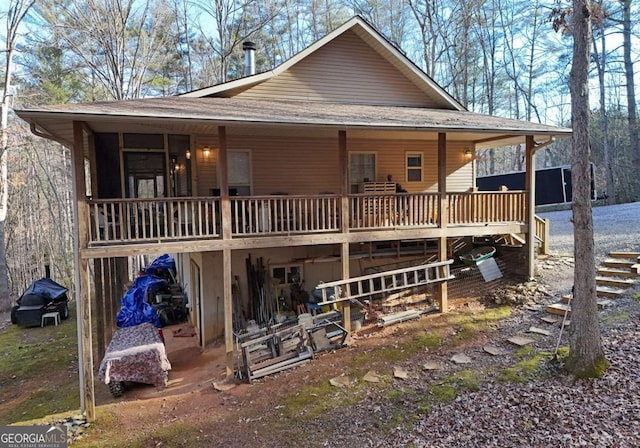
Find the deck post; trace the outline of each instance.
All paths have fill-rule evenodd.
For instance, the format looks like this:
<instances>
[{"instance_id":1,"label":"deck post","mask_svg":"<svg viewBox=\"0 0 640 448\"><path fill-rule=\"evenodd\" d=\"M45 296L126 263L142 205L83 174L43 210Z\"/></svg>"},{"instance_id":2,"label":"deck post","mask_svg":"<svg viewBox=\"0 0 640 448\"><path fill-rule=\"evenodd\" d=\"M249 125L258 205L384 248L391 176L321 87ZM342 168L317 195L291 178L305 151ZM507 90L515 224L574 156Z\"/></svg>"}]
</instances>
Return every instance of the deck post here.
<instances>
[{"instance_id":1,"label":"deck post","mask_svg":"<svg viewBox=\"0 0 640 448\"><path fill-rule=\"evenodd\" d=\"M527 195L526 213L528 230L526 237L526 258L525 265L527 278L532 279L535 275L535 212L535 145L533 136L529 135L526 138L526 150L525 161L526 165L525 184Z\"/></svg>"},{"instance_id":2,"label":"deck post","mask_svg":"<svg viewBox=\"0 0 640 448\"><path fill-rule=\"evenodd\" d=\"M442 231L441 235L438 239L438 261L442 262L447 260L448 257L446 229L448 225L449 214L446 182L447 178L447 154L446 133L438 133L438 191L439 195L438 216L438 226ZM442 281L437 284L434 289L440 312L445 314L448 310L448 286L446 281ZM439 273L444 277L444 272ZM446 267L438 267L442 270Z\"/></svg>"},{"instance_id":3,"label":"deck post","mask_svg":"<svg viewBox=\"0 0 640 448\"><path fill-rule=\"evenodd\" d=\"M233 351L234 347L233 340L233 332L232 311L233 307L232 300L232 284L231 249L223 249L223 272L224 322L224 328L226 360L226 370L228 377L234 374Z\"/></svg>"},{"instance_id":4,"label":"deck post","mask_svg":"<svg viewBox=\"0 0 640 448\"><path fill-rule=\"evenodd\" d=\"M226 130L225 126L218 126L218 154L217 169L218 183L220 191L221 222L222 238L226 240L231 238L232 233L231 222L232 224L231 213L231 207L228 188L227 157L228 159L227 151Z\"/></svg>"},{"instance_id":5,"label":"deck post","mask_svg":"<svg viewBox=\"0 0 640 448\"><path fill-rule=\"evenodd\" d=\"M350 278L350 265L349 243L344 241L341 245L342 278L346 280ZM350 300L342 300L343 321L343 325L346 331L349 333L351 332L351 314ZM345 294L349 295L349 291L344 291ZM345 286L348 288L348 285Z\"/></svg>"},{"instance_id":6,"label":"deck post","mask_svg":"<svg viewBox=\"0 0 640 448\"><path fill-rule=\"evenodd\" d=\"M349 230L349 201L348 197L349 191L349 166L346 136L346 131L342 130L338 132L338 142L339 162L341 170L340 175L341 203L340 224L341 232L346 234Z\"/></svg>"},{"instance_id":7,"label":"deck post","mask_svg":"<svg viewBox=\"0 0 640 448\"><path fill-rule=\"evenodd\" d=\"M88 246L88 222L86 218L89 214L88 205L86 199L86 187L84 163L84 144L85 130L82 122L73 121L73 130L72 171L74 202L74 256L76 268L74 277L77 312L80 400L80 409L85 415L87 421L93 422L95 418L95 409L93 363L93 352L91 318L91 306L89 290L89 272L88 259L80 257L80 251Z\"/></svg>"},{"instance_id":8,"label":"deck post","mask_svg":"<svg viewBox=\"0 0 640 448\"><path fill-rule=\"evenodd\" d=\"M233 331L232 274L232 250L227 248L222 250L223 260L223 310L224 332L226 360L226 367L227 375L233 375ZM220 191L222 234L222 239L231 239L232 232L231 223L231 206L228 188L227 153L226 128L223 126L218 126L218 179Z\"/></svg>"},{"instance_id":9,"label":"deck post","mask_svg":"<svg viewBox=\"0 0 640 448\"><path fill-rule=\"evenodd\" d=\"M338 145L339 159L341 170L340 174L341 184L341 218L340 225L342 234L349 232L349 201L348 197L349 191L348 175L349 166L348 159L346 131L340 130L338 133ZM341 245L341 254L342 278L345 280L350 278L350 270L349 266L350 262L349 243L343 242ZM347 332L351 331L350 301L342 301L343 325Z\"/></svg>"}]
</instances>

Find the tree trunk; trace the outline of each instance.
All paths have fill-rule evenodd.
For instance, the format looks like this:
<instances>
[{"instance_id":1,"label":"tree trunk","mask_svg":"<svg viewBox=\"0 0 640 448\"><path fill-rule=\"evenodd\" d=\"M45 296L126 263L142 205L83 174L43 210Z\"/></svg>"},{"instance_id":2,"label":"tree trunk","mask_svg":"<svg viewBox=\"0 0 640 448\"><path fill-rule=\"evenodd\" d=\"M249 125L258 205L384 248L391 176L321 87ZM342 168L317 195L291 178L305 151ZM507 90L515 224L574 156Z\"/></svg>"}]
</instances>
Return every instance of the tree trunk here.
<instances>
[{"instance_id":1,"label":"tree trunk","mask_svg":"<svg viewBox=\"0 0 640 448\"><path fill-rule=\"evenodd\" d=\"M616 203L615 186L613 171L613 164L611 158L611 151L609 146L608 117L606 102L606 87L605 82L606 60L606 37L604 24L602 24L600 38L601 50L599 55L596 39L592 39L599 84L600 116L605 174L606 194L606 204L611 205Z\"/></svg>"},{"instance_id":2,"label":"tree trunk","mask_svg":"<svg viewBox=\"0 0 640 448\"><path fill-rule=\"evenodd\" d=\"M631 0L622 0L623 12L623 51L627 98L629 134L633 168L636 173L640 172L640 146L638 125L636 107L633 62L631 52L632 40L631 5ZM633 186L632 200L636 201L640 199L640 180L634 175Z\"/></svg>"},{"instance_id":3,"label":"tree trunk","mask_svg":"<svg viewBox=\"0 0 640 448\"><path fill-rule=\"evenodd\" d=\"M575 376L580 378L601 377L608 366L602 346L598 318L595 273L593 226L590 197L590 171L589 118L588 75L591 39L591 0L574 0L572 21L573 35L573 59L569 83L572 104L573 154L572 172L575 263L574 276L574 297L572 301L570 351L567 368Z\"/></svg>"}]
</instances>

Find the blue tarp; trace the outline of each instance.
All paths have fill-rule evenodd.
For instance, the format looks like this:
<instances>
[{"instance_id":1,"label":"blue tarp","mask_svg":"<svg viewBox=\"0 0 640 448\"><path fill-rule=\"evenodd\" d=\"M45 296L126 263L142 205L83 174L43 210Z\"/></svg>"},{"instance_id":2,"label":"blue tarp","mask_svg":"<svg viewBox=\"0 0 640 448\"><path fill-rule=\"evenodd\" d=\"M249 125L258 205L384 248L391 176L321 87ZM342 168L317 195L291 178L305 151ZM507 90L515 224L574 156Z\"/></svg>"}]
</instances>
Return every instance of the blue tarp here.
<instances>
[{"instance_id":1,"label":"blue tarp","mask_svg":"<svg viewBox=\"0 0 640 448\"><path fill-rule=\"evenodd\" d=\"M148 322L153 324L158 328L162 327L160 320L156 311L146 300L148 290L154 291L167 285L167 281L152 275L144 275L136 278L132 286L121 300L121 309L117 316L117 327L123 328L137 325Z\"/></svg>"},{"instance_id":2,"label":"blue tarp","mask_svg":"<svg viewBox=\"0 0 640 448\"><path fill-rule=\"evenodd\" d=\"M175 279L176 275L176 267L174 259L167 254L165 254L156 258L145 270L146 273L159 277L167 279L165 280ZM163 271L169 271L171 274L169 279L166 275L163 275Z\"/></svg>"},{"instance_id":3,"label":"blue tarp","mask_svg":"<svg viewBox=\"0 0 640 448\"><path fill-rule=\"evenodd\" d=\"M39 296L52 301L64 298L64 297L68 290L66 287L60 285L49 278L42 278L42 279L34 281L23 293L21 297L31 294Z\"/></svg>"}]
</instances>

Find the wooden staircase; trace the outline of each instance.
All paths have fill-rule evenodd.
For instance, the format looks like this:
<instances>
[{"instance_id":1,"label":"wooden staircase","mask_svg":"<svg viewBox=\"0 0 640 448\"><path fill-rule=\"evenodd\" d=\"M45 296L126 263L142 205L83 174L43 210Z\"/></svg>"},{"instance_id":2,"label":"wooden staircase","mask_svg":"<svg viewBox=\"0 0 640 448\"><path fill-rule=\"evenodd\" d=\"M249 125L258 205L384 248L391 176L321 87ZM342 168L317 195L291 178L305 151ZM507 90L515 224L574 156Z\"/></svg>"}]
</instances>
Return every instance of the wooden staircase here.
<instances>
[{"instance_id":1,"label":"wooden staircase","mask_svg":"<svg viewBox=\"0 0 640 448\"><path fill-rule=\"evenodd\" d=\"M602 309L614 299L619 297L625 293L627 289L633 287L640 276L640 252L610 252L608 257L602 262L602 266L597 269L596 276L596 289L598 300L598 308ZM570 313L570 303L571 294L563 296L560 303L550 304L547 308L547 312L553 314L564 315L565 312Z\"/></svg>"}]
</instances>

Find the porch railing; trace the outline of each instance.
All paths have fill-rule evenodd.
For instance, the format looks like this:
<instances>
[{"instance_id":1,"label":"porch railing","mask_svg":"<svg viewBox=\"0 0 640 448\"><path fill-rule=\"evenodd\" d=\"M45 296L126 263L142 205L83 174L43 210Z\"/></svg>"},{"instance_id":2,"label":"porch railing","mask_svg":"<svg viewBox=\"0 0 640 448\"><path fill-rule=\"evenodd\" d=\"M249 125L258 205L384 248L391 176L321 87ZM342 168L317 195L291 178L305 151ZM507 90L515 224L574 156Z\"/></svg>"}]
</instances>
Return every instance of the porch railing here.
<instances>
[{"instance_id":1,"label":"porch railing","mask_svg":"<svg viewBox=\"0 0 640 448\"><path fill-rule=\"evenodd\" d=\"M350 195L350 209L351 215L350 228L354 230L405 227L426 227L438 225L438 195L430 193L413 194L407 193L398 194L366 194Z\"/></svg>"},{"instance_id":2,"label":"porch railing","mask_svg":"<svg viewBox=\"0 0 640 448\"><path fill-rule=\"evenodd\" d=\"M219 206L219 198L160 198L150 199L89 200L89 222L90 242L99 244L159 241L182 239L215 238L220 236Z\"/></svg>"},{"instance_id":3,"label":"porch railing","mask_svg":"<svg viewBox=\"0 0 640 448\"><path fill-rule=\"evenodd\" d=\"M201 197L197 198L178 198L89 200L89 221L90 243L98 245L222 238L220 197ZM231 197L231 236L235 238L320 233L336 233L341 231L341 196L332 194L305 196L282 195ZM439 223L439 195L435 193L400 193L396 194L356 194L348 196L349 216L345 218L348 229L353 232L392 229L404 229L436 227ZM448 193L447 197L449 212L448 226L526 221L526 194L522 192Z\"/></svg>"},{"instance_id":4,"label":"porch railing","mask_svg":"<svg viewBox=\"0 0 640 448\"><path fill-rule=\"evenodd\" d=\"M451 193L447 194L449 213L449 224L466 224L489 223L516 222L526 222L526 192L510 191L508 192L485 192Z\"/></svg>"},{"instance_id":5,"label":"porch railing","mask_svg":"<svg viewBox=\"0 0 640 448\"><path fill-rule=\"evenodd\" d=\"M269 234L290 234L336 232L340 229L339 213L340 209L340 196L332 195L302 196L272 195L266 196L240 197L231 199L232 229L232 236L251 236Z\"/></svg>"}]
</instances>

